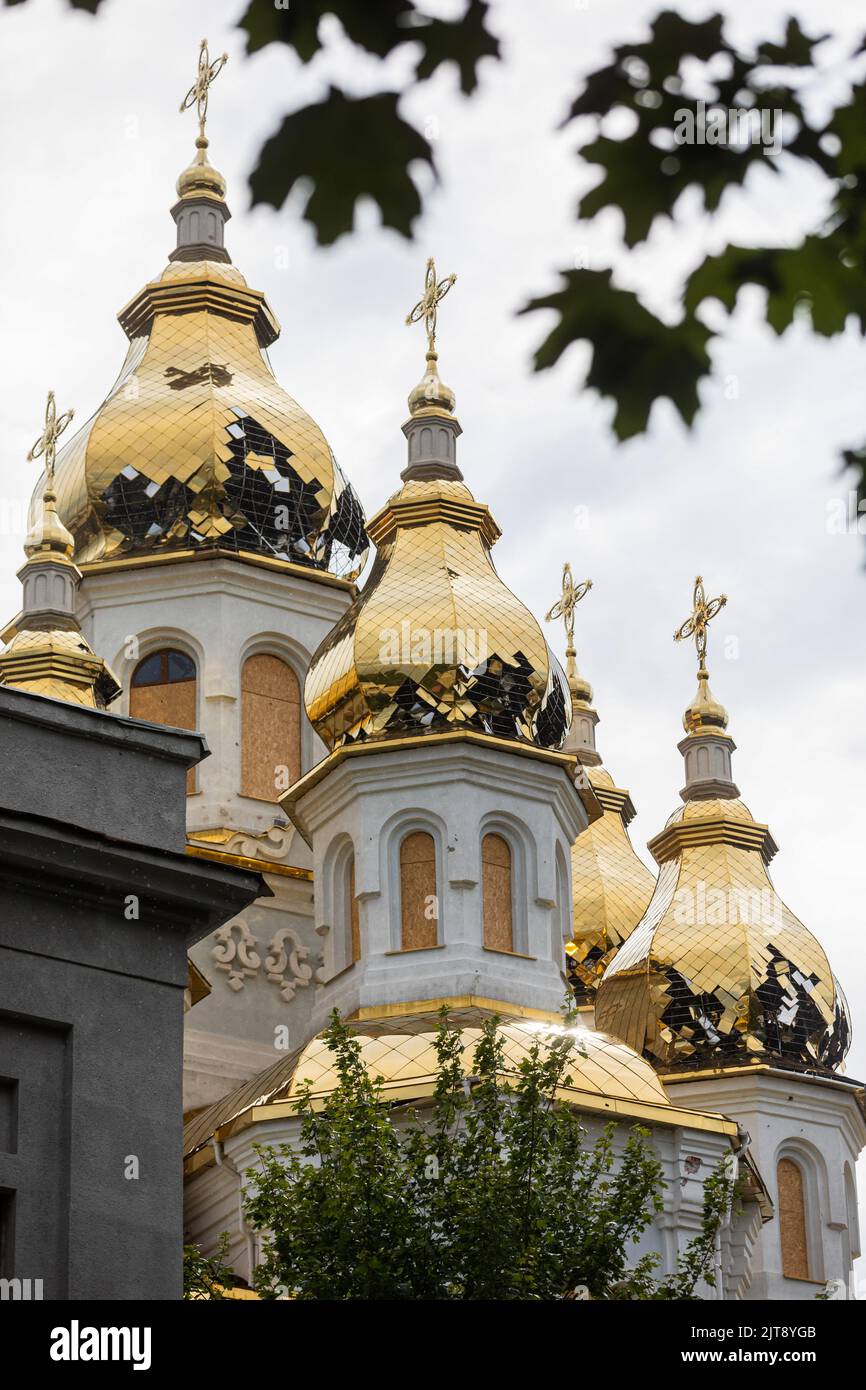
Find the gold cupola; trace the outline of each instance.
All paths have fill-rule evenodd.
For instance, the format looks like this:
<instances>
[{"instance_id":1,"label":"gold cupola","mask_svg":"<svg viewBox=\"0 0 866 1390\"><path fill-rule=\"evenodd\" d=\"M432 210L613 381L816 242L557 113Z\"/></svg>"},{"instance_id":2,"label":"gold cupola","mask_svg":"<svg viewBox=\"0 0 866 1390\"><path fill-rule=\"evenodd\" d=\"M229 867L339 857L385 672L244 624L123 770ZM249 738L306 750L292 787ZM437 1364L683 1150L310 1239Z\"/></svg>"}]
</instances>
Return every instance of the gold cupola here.
<instances>
[{"instance_id":1,"label":"gold cupola","mask_svg":"<svg viewBox=\"0 0 866 1390\"><path fill-rule=\"evenodd\" d=\"M45 481L41 507L33 521L24 544L27 561L18 573L23 589L23 610L0 635L7 645L0 655L0 684L55 699L104 710L120 692L121 687L106 663L94 653L81 633L75 614L75 595L82 576L72 558L75 541L57 514L54 481L56 441L72 418L72 410L57 416L54 393L49 391L43 432L28 455L28 460L45 457Z\"/></svg>"},{"instance_id":2,"label":"gold cupola","mask_svg":"<svg viewBox=\"0 0 866 1390\"><path fill-rule=\"evenodd\" d=\"M433 260L428 262L424 295L409 316L409 322L426 321L428 341L425 376L409 397L410 416L403 428L409 448L402 486L368 524L368 533L378 553L367 585L314 655L306 681L305 698L308 717L330 750L354 742L467 730L553 749L561 746L568 727L568 689L536 619L500 580L489 553L501 533L487 507L475 501L456 463L456 440L460 433L453 392L440 381L435 343L436 309L456 277L437 282Z\"/></svg>"},{"instance_id":3,"label":"gold cupola","mask_svg":"<svg viewBox=\"0 0 866 1390\"><path fill-rule=\"evenodd\" d=\"M779 898L767 870L777 848L768 827L755 821L730 778L730 743L717 715L721 708L710 695L706 670L706 626L725 600L706 600L700 578L695 584L694 611L675 636L696 638L699 666L699 692L686 713L687 737L679 746L686 763L686 784L681 794L684 803L648 845L660 867L657 886L645 915L607 969L596 994L595 1026L623 1040L664 1072L677 1073L705 1069L721 1070L758 1064L829 1073L840 1066L851 1042L847 1006L822 946Z\"/></svg>"},{"instance_id":4,"label":"gold cupola","mask_svg":"<svg viewBox=\"0 0 866 1390\"><path fill-rule=\"evenodd\" d=\"M595 731L600 718L593 705L593 687L578 671L574 641L575 608L593 587L590 579L576 585L569 562L563 568L561 596L546 615L546 621L563 620L566 633L566 677L571 699L571 723L563 750L576 754L585 777L603 809L602 817L590 822L573 843L571 853L573 908L573 934L565 945L567 977L579 1009L591 1009L603 973L644 914L655 888L655 877L635 852L627 828L636 813L629 791L617 786L597 751Z\"/></svg>"},{"instance_id":5,"label":"gold cupola","mask_svg":"<svg viewBox=\"0 0 866 1390\"><path fill-rule=\"evenodd\" d=\"M130 345L120 375L102 405L57 456L57 511L74 540L76 562L83 566L133 563L207 553L263 557L352 580L363 568L367 547L362 509L319 426L275 380L266 353L281 329L263 294L249 287L224 246L224 229L230 215L225 199L225 180L209 161L205 122L208 91L225 58L210 62L203 42L197 77L181 108L196 104L200 121L194 160L177 181L178 199L172 209L178 235L166 269L142 289L118 315ZM44 482L34 492L31 516L39 512Z\"/></svg>"}]
</instances>

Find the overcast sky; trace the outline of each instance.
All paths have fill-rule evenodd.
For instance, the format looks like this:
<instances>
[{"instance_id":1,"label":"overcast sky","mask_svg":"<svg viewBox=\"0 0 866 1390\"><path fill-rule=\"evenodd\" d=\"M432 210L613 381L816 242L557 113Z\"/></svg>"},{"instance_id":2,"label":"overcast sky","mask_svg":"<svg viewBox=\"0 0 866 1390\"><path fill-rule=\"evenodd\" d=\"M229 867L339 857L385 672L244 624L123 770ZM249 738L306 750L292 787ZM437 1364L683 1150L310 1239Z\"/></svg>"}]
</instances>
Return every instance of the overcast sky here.
<instances>
[{"instance_id":1,"label":"overcast sky","mask_svg":"<svg viewBox=\"0 0 866 1390\"><path fill-rule=\"evenodd\" d=\"M375 89L380 65L343 43L305 68L277 44L248 59L235 23L247 0L107 0L96 20L56 0L30 0L0 14L3 219L0 228L3 387L0 441L0 610L10 617L19 607L20 515L35 478L24 456L39 431L48 386L82 423L103 399L123 359L125 340L114 315L164 264L173 239L174 180L193 154L194 118L177 107L193 77L200 37L231 58L210 99L211 157L229 181L229 252L250 283L266 292L284 328L271 357L279 379L320 423L370 514L394 488L403 465L405 397L422 372L422 334L402 323L420 291L426 255L461 278L440 314L440 369L459 399L461 466L476 497L489 503L504 533L494 555L502 577L541 617L557 595L563 559L595 584L579 611L577 642L581 668L595 686L604 761L639 806L632 836L641 850L679 801L681 713L694 688L694 655L670 639L689 611L693 576L730 598L709 642L713 690L731 712L736 778L756 819L768 821L781 847L771 872L786 902L823 942L853 1006L856 1034L848 1070L866 1077L866 944L863 925L866 591L865 538L827 533L828 503L847 494L837 450L866 437L866 349L857 336L817 343L799 326L779 340L760 324L754 299L744 301L716 350L700 423L688 434L666 402L656 407L648 437L617 448L609 431L613 405L579 389L586 359L576 346L552 373L531 374L530 354L548 328L544 316L513 317L526 297L549 291L585 247L592 265L618 264L621 282L641 290L653 307L671 314L680 274L726 236L795 238L826 202L820 178L754 169L743 191L728 193L716 230L687 199L677 231L657 230L648 247L623 264L614 212L593 229L574 223L574 204L596 174L574 158L575 130L556 131L581 75L607 60L610 44L638 34L659 7L640 0L546 0L544 6L494 0L491 16L508 61L484 67L481 91L466 101L448 69L404 102L408 115L437 121L441 178L412 244L378 226L375 211L361 211L361 234L322 252L294 206L250 212L246 179L258 148L286 112L319 96L335 75L355 92ZM807 28L851 39L865 27L861 0L786 5L755 0L735 7L735 38L781 36L783 16L793 10ZM397 83L411 55L403 51L386 69ZM690 17L720 7L681 4Z\"/></svg>"}]
</instances>

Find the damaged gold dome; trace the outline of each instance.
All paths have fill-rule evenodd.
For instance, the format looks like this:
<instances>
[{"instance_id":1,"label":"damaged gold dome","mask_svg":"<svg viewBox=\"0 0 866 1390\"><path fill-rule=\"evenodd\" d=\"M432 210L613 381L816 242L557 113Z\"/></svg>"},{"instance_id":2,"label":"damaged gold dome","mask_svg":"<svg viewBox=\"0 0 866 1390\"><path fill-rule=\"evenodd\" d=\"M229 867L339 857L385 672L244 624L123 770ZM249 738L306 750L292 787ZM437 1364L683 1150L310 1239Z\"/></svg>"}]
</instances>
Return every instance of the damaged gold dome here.
<instances>
[{"instance_id":1,"label":"damaged gold dome","mask_svg":"<svg viewBox=\"0 0 866 1390\"><path fill-rule=\"evenodd\" d=\"M722 708L709 697L706 672L706 625L724 604L724 598L706 601L700 577L695 584L693 613L676 636L696 638L700 678L708 693L690 704L684 721L688 736L678 744L687 768L683 802L649 846L661 869L656 888L643 918L607 968L596 995L596 1025L628 1043L662 1070L730 1067L762 1062L828 1072L840 1067L851 1041L847 1006L822 945L779 898L766 869L777 849L767 826L755 822L732 781L730 759L735 746L715 713Z\"/></svg>"},{"instance_id":2,"label":"damaged gold dome","mask_svg":"<svg viewBox=\"0 0 866 1390\"><path fill-rule=\"evenodd\" d=\"M490 549L501 534L487 507L475 501L456 463L456 440L462 430L454 413L454 394L439 380L435 347L436 308L456 277L437 282L433 260L428 261L424 295L406 322L425 321L428 340L425 377L409 397L410 415L403 428L408 444L408 463L401 476L404 483L366 527L377 549L376 560L365 588L315 653L306 679L305 702L309 719L330 750L347 743L465 729L548 748L560 748L568 728L568 692L563 672L549 649L538 621L502 582L493 564Z\"/></svg>"},{"instance_id":3,"label":"damaged gold dome","mask_svg":"<svg viewBox=\"0 0 866 1390\"><path fill-rule=\"evenodd\" d=\"M281 329L263 294L252 289L231 262L222 240L229 214L223 177L206 160L202 100L222 60L201 69L186 104L199 103L200 128L196 158L178 181L179 200L172 209L178 239L165 272L144 287L118 316L130 344L120 375L100 408L57 456L56 492L59 517L74 537L76 562L83 565L207 549L266 556L352 580L362 569L367 549L362 506L345 478L320 427L275 380L266 353ZM44 482L38 482L30 515L38 513Z\"/></svg>"}]
</instances>

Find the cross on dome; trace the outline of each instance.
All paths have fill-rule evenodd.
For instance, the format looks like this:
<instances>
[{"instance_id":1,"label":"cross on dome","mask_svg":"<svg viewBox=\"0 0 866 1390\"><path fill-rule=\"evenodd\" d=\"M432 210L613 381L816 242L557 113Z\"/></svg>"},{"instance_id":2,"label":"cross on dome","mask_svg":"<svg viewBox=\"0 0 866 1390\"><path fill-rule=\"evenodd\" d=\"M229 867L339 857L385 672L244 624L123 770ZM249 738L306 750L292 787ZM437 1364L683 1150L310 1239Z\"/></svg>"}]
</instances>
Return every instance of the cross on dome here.
<instances>
[{"instance_id":1,"label":"cross on dome","mask_svg":"<svg viewBox=\"0 0 866 1390\"><path fill-rule=\"evenodd\" d=\"M187 92L179 108L181 113L195 105L199 124L199 136L204 139L210 87L228 60L226 52L211 62L209 55L207 39L202 39L200 46L196 79Z\"/></svg>"},{"instance_id":2,"label":"cross on dome","mask_svg":"<svg viewBox=\"0 0 866 1390\"><path fill-rule=\"evenodd\" d=\"M26 461L31 462L44 456L47 489L53 489L57 440L74 417L74 411L70 409L58 417L54 392L50 390L47 396L43 431L28 453Z\"/></svg>"},{"instance_id":3,"label":"cross on dome","mask_svg":"<svg viewBox=\"0 0 866 1390\"><path fill-rule=\"evenodd\" d=\"M674 634L674 640L679 641L693 637L698 657L699 669L704 670L706 665L707 629L710 622L727 603L727 596L723 594L713 599L707 600L701 575L695 578L693 593L693 612Z\"/></svg>"},{"instance_id":4,"label":"cross on dome","mask_svg":"<svg viewBox=\"0 0 866 1390\"><path fill-rule=\"evenodd\" d=\"M424 294L410 312L405 321L408 326L424 319L428 343L428 352L432 354L435 350L435 339L437 323L437 307L456 281L456 274L449 275L437 282L434 258L429 257L426 266Z\"/></svg>"}]
</instances>

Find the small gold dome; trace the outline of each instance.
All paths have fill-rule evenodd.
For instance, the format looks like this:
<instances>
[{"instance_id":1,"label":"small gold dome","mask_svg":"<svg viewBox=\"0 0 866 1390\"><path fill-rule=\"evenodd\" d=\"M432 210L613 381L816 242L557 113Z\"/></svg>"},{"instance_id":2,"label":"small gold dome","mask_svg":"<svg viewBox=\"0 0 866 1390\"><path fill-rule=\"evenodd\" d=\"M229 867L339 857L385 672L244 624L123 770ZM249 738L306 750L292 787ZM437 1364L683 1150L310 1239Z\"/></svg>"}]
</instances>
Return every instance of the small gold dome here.
<instances>
[{"instance_id":1,"label":"small gold dome","mask_svg":"<svg viewBox=\"0 0 866 1390\"><path fill-rule=\"evenodd\" d=\"M697 734L710 732L723 733L728 725L728 711L714 697L708 684L708 671L702 666L698 672L698 687L695 695L685 711L683 718L683 726L687 734Z\"/></svg>"},{"instance_id":2,"label":"small gold dome","mask_svg":"<svg viewBox=\"0 0 866 1390\"><path fill-rule=\"evenodd\" d=\"M591 708L593 697L593 689L591 685L578 670L573 655L570 655L566 667L566 674L567 682L571 696L573 708Z\"/></svg>"},{"instance_id":3,"label":"small gold dome","mask_svg":"<svg viewBox=\"0 0 866 1390\"><path fill-rule=\"evenodd\" d=\"M207 197L222 201L226 194L226 182L222 174L209 163L205 154L209 142L206 137L197 137L196 144L198 153L192 163L180 173L176 186L180 198L197 197Z\"/></svg>"},{"instance_id":4,"label":"small gold dome","mask_svg":"<svg viewBox=\"0 0 866 1390\"><path fill-rule=\"evenodd\" d=\"M408 403L411 415L415 416L444 411L449 414L453 414L456 403L456 396L452 389L442 382L438 372L438 353L434 350L428 350L426 356L426 370L421 380L409 394Z\"/></svg>"},{"instance_id":5,"label":"small gold dome","mask_svg":"<svg viewBox=\"0 0 866 1390\"><path fill-rule=\"evenodd\" d=\"M41 511L34 518L24 543L25 554L30 557L45 553L72 558L75 544L73 536L61 520L56 510L56 498L53 491L47 489L43 494Z\"/></svg>"},{"instance_id":6,"label":"small gold dome","mask_svg":"<svg viewBox=\"0 0 866 1390\"><path fill-rule=\"evenodd\" d=\"M368 583L313 656L306 681L305 702L313 726L331 750L348 743L463 729L559 749L569 726L568 692L561 668L549 648L537 620L500 580L489 552L500 533L487 507L476 502L466 484L447 478L411 479L368 524L368 534L379 550Z\"/></svg>"}]
</instances>

